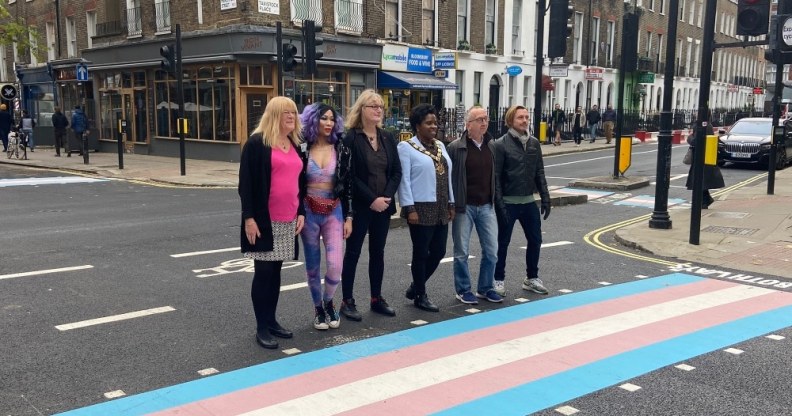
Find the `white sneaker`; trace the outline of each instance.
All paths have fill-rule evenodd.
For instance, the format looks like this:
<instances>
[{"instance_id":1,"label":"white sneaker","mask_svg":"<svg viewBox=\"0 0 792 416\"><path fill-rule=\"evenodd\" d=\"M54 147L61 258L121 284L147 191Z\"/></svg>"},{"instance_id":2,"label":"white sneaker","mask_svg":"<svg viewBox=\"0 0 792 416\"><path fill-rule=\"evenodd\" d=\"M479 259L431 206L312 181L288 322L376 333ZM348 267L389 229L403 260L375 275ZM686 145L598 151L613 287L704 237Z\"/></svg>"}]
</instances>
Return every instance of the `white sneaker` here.
<instances>
[{"instance_id":1,"label":"white sneaker","mask_svg":"<svg viewBox=\"0 0 792 416\"><path fill-rule=\"evenodd\" d=\"M505 286L505 282L503 281L498 280L494 280L494 284L493 288L496 293L502 296L505 296L506 292Z\"/></svg>"},{"instance_id":2,"label":"white sneaker","mask_svg":"<svg viewBox=\"0 0 792 416\"><path fill-rule=\"evenodd\" d=\"M525 278L522 284L522 288L525 290L531 291L539 294L546 295L549 293L545 286L540 278Z\"/></svg>"}]
</instances>

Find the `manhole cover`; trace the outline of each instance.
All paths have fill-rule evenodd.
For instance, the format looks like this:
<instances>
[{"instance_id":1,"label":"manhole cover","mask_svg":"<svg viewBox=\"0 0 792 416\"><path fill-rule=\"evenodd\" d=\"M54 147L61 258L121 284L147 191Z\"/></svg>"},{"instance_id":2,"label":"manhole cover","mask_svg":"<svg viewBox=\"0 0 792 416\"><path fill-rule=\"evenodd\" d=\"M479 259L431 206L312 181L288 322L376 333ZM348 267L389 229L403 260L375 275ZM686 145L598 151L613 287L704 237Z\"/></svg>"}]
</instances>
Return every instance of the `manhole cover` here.
<instances>
[{"instance_id":1,"label":"manhole cover","mask_svg":"<svg viewBox=\"0 0 792 416\"><path fill-rule=\"evenodd\" d=\"M745 228L734 227L720 226L709 226L701 230L704 232L717 233L734 235L749 236L754 234L759 229Z\"/></svg>"},{"instance_id":2,"label":"manhole cover","mask_svg":"<svg viewBox=\"0 0 792 416\"><path fill-rule=\"evenodd\" d=\"M708 217L713 218L739 219L744 219L751 214L744 212L712 212L707 215Z\"/></svg>"}]
</instances>

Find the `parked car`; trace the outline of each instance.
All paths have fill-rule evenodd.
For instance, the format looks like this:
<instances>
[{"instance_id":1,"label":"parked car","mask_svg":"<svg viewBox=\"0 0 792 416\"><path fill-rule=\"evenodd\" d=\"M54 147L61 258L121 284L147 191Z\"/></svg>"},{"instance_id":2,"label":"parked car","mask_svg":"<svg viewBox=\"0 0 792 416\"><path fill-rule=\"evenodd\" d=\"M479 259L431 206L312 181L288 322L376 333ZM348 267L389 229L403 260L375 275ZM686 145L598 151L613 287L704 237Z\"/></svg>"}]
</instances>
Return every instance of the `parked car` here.
<instances>
[{"instance_id":1,"label":"parked car","mask_svg":"<svg viewBox=\"0 0 792 416\"><path fill-rule=\"evenodd\" d=\"M766 168L770 160L772 123L772 118L742 118L727 129L720 131L718 156L719 166L728 162L738 164L757 164ZM788 120L782 120L778 123L784 127L784 134L777 147L776 169L783 169L790 161L789 156L792 152L792 122Z\"/></svg>"}]
</instances>

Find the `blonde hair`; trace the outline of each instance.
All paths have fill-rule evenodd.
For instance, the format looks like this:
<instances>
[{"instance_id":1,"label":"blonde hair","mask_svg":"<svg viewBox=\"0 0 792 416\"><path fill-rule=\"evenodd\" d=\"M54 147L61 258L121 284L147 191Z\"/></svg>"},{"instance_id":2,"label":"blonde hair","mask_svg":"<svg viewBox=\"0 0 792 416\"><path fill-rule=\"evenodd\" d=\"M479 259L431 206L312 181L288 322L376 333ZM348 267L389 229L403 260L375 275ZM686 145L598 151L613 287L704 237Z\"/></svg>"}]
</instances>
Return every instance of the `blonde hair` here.
<instances>
[{"instance_id":1,"label":"blonde hair","mask_svg":"<svg viewBox=\"0 0 792 416\"><path fill-rule=\"evenodd\" d=\"M380 95L373 89L365 89L360 95L356 101L349 110L345 125L347 129L359 128L363 127L362 113L364 106L369 105L372 101L376 100L379 105L384 105L384 101ZM382 126L381 122L376 126L381 128Z\"/></svg>"},{"instance_id":2,"label":"blonde hair","mask_svg":"<svg viewBox=\"0 0 792 416\"><path fill-rule=\"evenodd\" d=\"M517 111L522 110L527 110L524 106L516 105L511 107L510 107L507 111L505 115L505 122L508 127L513 127L514 118L515 118ZM530 113L529 115L529 120L530 118Z\"/></svg>"},{"instance_id":3,"label":"blonde hair","mask_svg":"<svg viewBox=\"0 0 792 416\"><path fill-rule=\"evenodd\" d=\"M298 115L296 103L288 97L277 96L268 102L258 125L251 134L262 133L264 144L270 147L275 147L281 134L280 127L282 114L287 111L294 111L295 125L295 129L288 136L294 145L299 145L301 142L301 136L302 126Z\"/></svg>"}]
</instances>

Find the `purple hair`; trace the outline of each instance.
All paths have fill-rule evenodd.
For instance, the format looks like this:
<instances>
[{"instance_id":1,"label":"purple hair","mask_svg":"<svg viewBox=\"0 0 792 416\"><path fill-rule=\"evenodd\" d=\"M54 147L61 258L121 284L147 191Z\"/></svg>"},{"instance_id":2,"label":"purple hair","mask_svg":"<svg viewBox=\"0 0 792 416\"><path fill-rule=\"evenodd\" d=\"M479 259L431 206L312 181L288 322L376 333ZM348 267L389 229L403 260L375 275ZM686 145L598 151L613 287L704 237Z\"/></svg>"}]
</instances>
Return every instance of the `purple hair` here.
<instances>
[{"instance_id":1,"label":"purple hair","mask_svg":"<svg viewBox=\"0 0 792 416\"><path fill-rule=\"evenodd\" d=\"M322 103L315 103L305 107L303 111L300 115L300 120L303 126L303 138L310 144L314 143L318 135L319 122L322 115L328 111L331 111L335 121L334 127L328 138L329 144L335 144L339 139L343 133L344 129L343 124L343 120L333 107L327 105Z\"/></svg>"}]
</instances>

